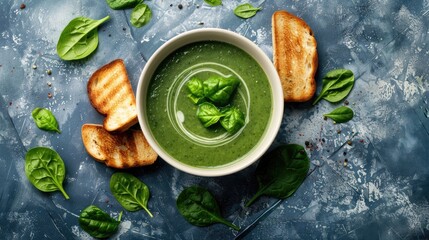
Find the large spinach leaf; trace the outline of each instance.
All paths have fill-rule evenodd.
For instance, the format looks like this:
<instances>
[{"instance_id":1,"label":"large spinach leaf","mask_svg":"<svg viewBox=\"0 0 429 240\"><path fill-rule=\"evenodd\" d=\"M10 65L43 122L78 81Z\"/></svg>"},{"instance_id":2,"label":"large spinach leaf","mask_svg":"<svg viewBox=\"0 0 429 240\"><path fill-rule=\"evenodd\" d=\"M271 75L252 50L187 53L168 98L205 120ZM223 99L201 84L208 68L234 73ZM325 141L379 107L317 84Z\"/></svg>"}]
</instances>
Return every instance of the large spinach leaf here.
<instances>
[{"instance_id":1,"label":"large spinach leaf","mask_svg":"<svg viewBox=\"0 0 429 240\"><path fill-rule=\"evenodd\" d=\"M66 199L70 199L69 198L62 185L63 181L65 177L65 166L63 161L57 152L49 148L43 147L36 147L31 149L26 153L25 160L25 171L26 175L29 180L35 187L41 191L46 192L51 192L59 190L63 194Z\"/></svg>"},{"instance_id":2,"label":"large spinach leaf","mask_svg":"<svg viewBox=\"0 0 429 240\"><path fill-rule=\"evenodd\" d=\"M330 118L337 123L343 123L348 121L352 119L354 115L354 114L353 110L348 107L344 106L342 106L335 109L331 112L327 114L324 114L324 116Z\"/></svg>"},{"instance_id":3,"label":"large spinach leaf","mask_svg":"<svg viewBox=\"0 0 429 240\"><path fill-rule=\"evenodd\" d=\"M263 195L269 196L282 199L288 198L290 196L297 190L306 177L308 171L310 166L310 161L303 147L296 144L289 144L287 145L281 145L262 157L256 169L256 175L259 186L257 193L250 199L246 206L250 206L256 199Z\"/></svg>"},{"instance_id":4,"label":"large spinach leaf","mask_svg":"<svg viewBox=\"0 0 429 240\"><path fill-rule=\"evenodd\" d=\"M217 123L223 115L217 107L211 103L207 102L203 102L203 103L199 105L197 112L197 116L202 123L203 123L204 127L208 127L212 125Z\"/></svg>"},{"instance_id":5,"label":"large spinach leaf","mask_svg":"<svg viewBox=\"0 0 429 240\"><path fill-rule=\"evenodd\" d=\"M91 205L83 209L79 217L79 224L82 229L90 235L95 238L107 238L117 232L122 216L122 211L119 215L118 220L115 220L102 210L96 206Z\"/></svg>"},{"instance_id":6,"label":"large spinach leaf","mask_svg":"<svg viewBox=\"0 0 429 240\"><path fill-rule=\"evenodd\" d=\"M84 58L91 54L98 46L98 34L97 27L109 19L109 15L104 18L99 20L96 20L84 17L78 17L70 21L68 25L64 29L61 34L57 44L57 52L60 58L64 60L76 60Z\"/></svg>"},{"instance_id":7,"label":"large spinach leaf","mask_svg":"<svg viewBox=\"0 0 429 240\"><path fill-rule=\"evenodd\" d=\"M32 116L38 128L43 130L50 131L55 131L59 133L62 133L59 129L58 123L55 117L51 111L45 108L35 108L32 112Z\"/></svg>"},{"instance_id":8,"label":"large spinach leaf","mask_svg":"<svg viewBox=\"0 0 429 240\"><path fill-rule=\"evenodd\" d=\"M215 199L210 192L203 188L198 186L190 186L192 187L185 188L179 195L176 202L178 210L183 217L190 223L197 226L206 226L210 225L214 223L221 223L226 225L238 231L239 227L229 222L222 217L220 211L219 207Z\"/></svg>"},{"instance_id":9,"label":"large spinach leaf","mask_svg":"<svg viewBox=\"0 0 429 240\"><path fill-rule=\"evenodd\" d=\"M187 82L187 86L190 92L190 94L188 94L188 96L194 104L199 104L205 101L204 90L203 81L196 77L193 77Z\"/></svg>"},{"instance_id":10,"label":"large spinach leaf","mask_svg":"<svg viewBox=\"0 0 429 240\"><path fill-rule=\"evenodd\" d=\"M131 211L135 211L143 209L152 217L153 217L147 206L150 195L149 188L142 182L134 176L128 173L122 173L118 172L113 174L110 181L110 188L112 193L117 200L126 210Z\"/></svg>"},{"instance_id":11,"label":"large spinach leaf","mask_svg":"<svg viewBox=\"0 0 429 240\"><path fill-rule=\"evenodd\" d=\"M221 125L230 133L232 134L236 132L244 126L245 122L245 117L242 111L236 107L232 106L224 109L220 112L224 115L223 116L220 120Z\"/></svg>"},{"instance_id":12,"label":"large spinach leaf","mask_svg":"<svg viewBox=\"0 0 429 240\"><path fill-rule=\"evenodd\" d=\"M325 76L322 81L323 86L322 87L322 91L313 103L314 105L323 98L328 101L333 103L338 102L345 98L349 94L352 89L354 85L354 75L351 70L343 69L336 69L328 72Z\"/></svg>"},{"instance_id":13,"label":"large spinach leaf","mask_svg":"<svg viewBox=\"0 0 429 240\"><path fill-rule=\"evenodd\" d=\"M211 76L203 82L204 96L211 100L214 104L222 106L229 103L231 97L237 88L240 82L237 78L231 76L226 78L219 76Z\"/></svg>"}]
</instances>

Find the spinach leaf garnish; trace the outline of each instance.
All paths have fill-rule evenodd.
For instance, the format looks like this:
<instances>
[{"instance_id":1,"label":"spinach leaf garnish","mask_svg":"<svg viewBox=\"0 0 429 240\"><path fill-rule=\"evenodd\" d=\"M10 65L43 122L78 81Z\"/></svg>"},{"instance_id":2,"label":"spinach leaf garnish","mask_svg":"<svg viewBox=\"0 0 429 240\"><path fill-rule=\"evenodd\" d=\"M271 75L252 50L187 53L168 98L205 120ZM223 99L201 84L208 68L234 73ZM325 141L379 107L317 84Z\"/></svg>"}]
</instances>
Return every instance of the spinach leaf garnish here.
<instances>
[{"instance_id":1,"label":"spinach leaf garnish","mask_svg":"<svg viewBox=\"0 0 429 240\"><path fill-rule=\"evenodd\" d=\"M111 217L101 209L94 205L90 205L83 210L82 211L79 217L79 224L82 229L90 235L95 238L107 238L111 236L117 232L122 216L122 211L119 215L118 220L116 220Z\"/></svg>"},{"instance_id":2,"label":"spinach leaf garnish","mask_svg":"<svg viewBox=\"0 0 429 240\"><path fill-rule=\"evenodd\" d=\"M190 186L192 187L185 188L179 195L176 202L178 210L183 217L190 223L197 226L207 226L216 223L221 223L226 225L238 231L240 228L224 219L221 215L219 207L215 199L211 193L207 190L201 187L197 186Z\"/></svg>"},{"instance_id":3,"label":"spinach leaf garnish","mask_svg":"<svg viewBox=\"0 0 429 240\"><path fill-rule=\"evenodd\" d=\"M296 144L289 144L285 145L281 145L262 157L256 169L256 175L259 186L257 193L250 199L246 206L250 206L253 202L261 196L264 195L282 199L290 197L299 187L306 177L308 171L310 166L310 161L303 147Z\"/></svg>"},{"instance_id":4,"label":"spinach leaf garnish","mask_svg":"<svg viewBox=\"0 0 429 240\"><path fill-rule=\"evenodd\" d=\"M206 128L212 125L217 123L220 119L220 118L224 116L221 112L216 106L211 103L207 102L203 102L205 103L200 104L197 111L197 116Z\"/></svg>"},{"instance_id":5,"label":"spinach leaf garnish","mask_svg":"<svg viewBox=\"0 0 429 240\"><path fill-rule=\"evenodd\" d=\"M110 181L110 188L112 193L117 200L126 210L131 211L137 211L143 209L148 213L150 217L153 217L147 206L150 195L149 188L144 183L134 176L128 173L122 173L118 172L113 174Z\"/></svg>"},{"instance_id":6,"label":"spinach leaf garnish","mask_svg":"<svg viewBox=\"0 0 429 240\"><path fill-rule=\"evenodd\" d=\"M139 3L139 4L135 6L131 14L130 19L131 24L136 27L139 28L145 25L151 20L152 14L151 10L147 5L143 3Z\"/></svg>"},{"instance_id":7,"label":"spinach leaf garnish","mask_svg":"<svg viewBox=\"0 0 429 240\"><path fill-rule=\"evenodd\" d=\"M246 19L255 16L258 11L262 9L259 7L257 8L252 5L248 3L247 3L237 6L234 10L234 14L239 17L242 18Z\"/></svg>"},{"instance_id":8,"label":"spinach leaf garnish","mask_svg":"<svg viewBox=\"0 0 429 240\"><path fill-rule=\"evenodd\" d=\"M354 114L353 110L348 107L344 106L342 106L335 109L331 112L327 114L322 115L329 118L330 118L337 123L343 123L348 121L352 119L354 115Z\"/></svg>"},{"instance_id":9,"label":"spinach leaf garnish","mask_svg":"<svg viewBox=\"0 0 429 240\"><path fill-rule=\"evenodd\" d=\"M203 86L204 96L209 99L214 103L221 106L226 105L229 101L233 93L234 93L240 82L237 78L233 77L229 77L225 78L220 76L211 76L203 82Z\"/></svg>"},{"instance_id":10,"label":"spinach leaf garnish","mask_svg":"<svg viewBox=\"0 0 429 240\"><path fill-rule=\"evenodd\" d=\"M220 112L224 115L223 116L220 121L221 125L230 133L234 133L236 132L243 127L245 123L245 119L244 115L238 108L233 106L234 107L225 108Z\"/></svg>"},{"instance_id":11,"label":"spinach leaf garnish","mask_svg":"<svg viewBox=\"0 0 429 240\"><path fill-rule=\"evenodd\" d=\"M84 17L78 17L70 21L68 25L64 29L61 34L57 44L57 52L60 58L64 60L76 60L84 58L91 54L98 46L98 34L97 27L109 19L109 15L104 18L99 20L96 20Z\"/></svg>"},{"instance_id":12,"label":"spinach leaf garnish","mask_svg":"<svg viewBox=\"0 0 429 240\"><path fill-rule=\"evenodd\" d=\"M109 7L115 10L119 10L123 9L132 8L134 7L141 2L143 2L143 0L106 0L107 4L108 2Z\"/></svg>"},{"instance_id":13,"label":"spinach leaf garnish","mask_svg":"<svg viewBox=\"0 0 429 240\"><path fill-rule=\"evenodd\" d=\"M32 112L32 116L38 128L43 130L50 131L55 131L59 133L62 133L59 129L58 123L55 117L51 111L45 108L35 108Z\"/></svg>"},{"instance_id":14,"label":"spinach leaf garnish","mask_svg":"<svg viewBox=\"0 0 429 240\"><path fill-rule=\"evenodd\" d=\"M354 85L354 75L351 70L343 69L336 69L328 72L324 77L322 81L323 86L321 92L317 98L313 103L313 106L323 98L328 101L333 103L338 102L345 98L349 94L352 89Z\"/></svg>"},{"instance_id":15,"label":"spinach leaf garnish","mask_svg":"<svg viewBox=\"0 0 429 240\"><path fill-rule=\"evenodd\" d=\"M189 99L195 104L199 104L205 101L204 90L203 81L198 78L194 77L193 77L187 82L187 86L190 92L190 94L188 94Z\"/></svg>"},{"instance_id":16,"label":"spinach leaf garnish","mask_svg":"<svg viewBox=\"0 0 429 240\"><path fill-rule=\"evenodd\" d=\"M26 175L29 180L35 187L41 191L46 192L51 192L59 190L67 200L69 197L62 186L65 176L65 167L64 163L59 154L55 151L49 148L43 147L36 147L31 149L26 153L25 160L25 171Z\"/></svg>"},{"instance_id":17,"label":"spinach leaf garnish","mask_svg":"<svg viewBox=\"0 0 429 240\"><path fill-rule=\"evenodd\" d=\"M204 0L204 2L205 2L211 6L218 6L222 4L222 0Z\"/></svg>"}]
</instances>

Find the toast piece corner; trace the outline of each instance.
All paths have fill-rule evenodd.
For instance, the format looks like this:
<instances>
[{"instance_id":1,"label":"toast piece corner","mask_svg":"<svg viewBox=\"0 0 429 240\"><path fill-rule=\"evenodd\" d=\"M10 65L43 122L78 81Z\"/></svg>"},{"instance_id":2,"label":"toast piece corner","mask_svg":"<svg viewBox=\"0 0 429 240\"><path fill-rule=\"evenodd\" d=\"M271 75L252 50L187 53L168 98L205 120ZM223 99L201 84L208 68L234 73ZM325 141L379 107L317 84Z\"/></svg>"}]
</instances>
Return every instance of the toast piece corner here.
<instances>
[{"instance_id":1,"label":"toast piece corner","mask_svg":"<svg viewBox=\"0 0 429 240\"><path fill-rule=\"evenodd\" d=\"M273 62L281 81L284 94L284 98L285 102L304 102L309 100L314 96L316 89L315 75L317 70L318 64L317 43L312 30L304 20L284 10L280 10L273 13L272 18L273 58Z\"/></svg>"}]
</instances>

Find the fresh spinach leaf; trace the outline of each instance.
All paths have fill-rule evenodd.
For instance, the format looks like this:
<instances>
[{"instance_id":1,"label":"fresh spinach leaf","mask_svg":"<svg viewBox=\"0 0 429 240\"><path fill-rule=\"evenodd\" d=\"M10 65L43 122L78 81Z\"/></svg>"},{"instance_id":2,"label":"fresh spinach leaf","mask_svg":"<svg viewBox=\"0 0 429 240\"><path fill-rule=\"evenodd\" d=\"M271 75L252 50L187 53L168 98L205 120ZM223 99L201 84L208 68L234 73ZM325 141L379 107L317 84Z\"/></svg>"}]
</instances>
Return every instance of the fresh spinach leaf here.
<instances>
[{"instance_id":1,"label":"fresh spinach leaf","mask_svg":"<svg viewBox=\"0 0 429 240\"><path fill-rule=\"evenodd\" d=\"M269 196L282 199L288 198L290 196L297 190L306 177L308 171L310 166L310 161L303 147L296 144L289 144L287 145L281 145L262 157L256 169L256 175L259 186L257 193L250 199L246 206L250 206L256 199L263 195Z\"/></svg>"},{"instance_id":2,"label":"fresh spinach leaf","mask_svg":"<svg viewBox=\"0 0 429 240\"><path fill-rule=\"evenodd\" d=\"M205 100L204 93L203 81L198 78L194 77L193 77L187 82L187 86L190 92L190 93L188 96L194 104L199 104L203 102Z\"/></svg>"},{"instance_id":3,"label":"fresh spinach leaf","mask_svg":"<svg viewBox=\"0 0 429 240\"><path fill-rule=\"evenodd\" d=\"M217 107L211 103L207 102L203 102L205 103L200 104L197 111L197 116L206 128L218 122L223 115Z\"/></svg>"},{"instance_id":4,"label":"fresh spinach leaf","mask_svg":"<svg viewBox=\"0 0 429 240\"><path fill-rule=\"evenodd\" d=\"M70 21L68 25L64 29L61 34L57 44L57 52L60 58L64 60L76 60L84 58L91 54L98 46L98 34L97 27L109 19L109 15L104 18L99 20L96 20L84 17L78 17Z\"/></svg>"},{"instance_id":5,"label":"fresh spinach leaf","mask_svg":"<svg viewBox=\"0 0 429 240\"><path fill-rule=\"evenodd\" d=\"M220 121L221 124L227 131L228 132L232 134L236 132L244 126L245 122L245 117L242 111L236 107L229 107L224 109L220 112L224 115L223 116Z\"/></svg>"},{"instance_id":6,"label":"fresh spinach leaf","mask_svg":"<svg viewBox=\"0 0 429 240\"><path fill-rule=\"evenodd\" d=\"M209 99L214 103L222 106L228 103L232 95L237 88L240 82L237 78L231 76L226 78L219 76L211 76L203 82L204 96Z\"/></svg>"},{"instance_id":7,"label":"fresh spinach leaf","mask_svg":"<svg viewBox=\"0 0 429 240\"><path fill-rule=\"evenodd\" d=\"M142 182L134 176L128 173L122 173L118 172L113 174L110 181L110 188L112 193L116 199L126 210L131 211L137 211L143 209L148 213L150 217L153 217L147 206L150 195L149 188Z\"/></svg>"},{"instance_id":8,"label":"fresh spinach leaf","mask_svg":"<svg viewBox=\"0 0 429 240\"><path fill-rule=\"evenodd\" d=\"M205 2L211 6L218 6L222 4L222 0L204 0L204 2Z\"/></svg>"},{"instance_id":9,"label":"fresh spinach leaf","mask_svg":"<svg viewBox=\"0 0 429 240\"><path fill-rule=\"evenodd\" d=\"M210 225L214 223L221 223L226 225L232 228L237 231L239 230L239 227L229 222L222 217L220 211L219 207L215 199L211 193L205 189L201 187L197 186L190 186L192 187L185 188L179 195L176 202L178 210L183 217L190 223L197 226L206 226Z\"/></svg>"},{"instance_id":10,"label":"fresh spinach leaf","mask_svg":"<svg viewBox=\"0 0 429 240\"><path fill-rule=\"evenodd\" d=\"M62 185L65 177L65 166L63 161L57 152L49 148L43 147L36 147L31 149L26 153L25 160L25 171L26 175L29 180L35 187L41 191L46 192L51 192L59 190L63 194L66 199L70 199L69 198Z\"/></svg>"},{"instance_id":11,"label":"fresh spinach leaf","mask_svg":"<svg viewBox=\"0 0 429 240\"><path fill-rule=\"evenodd\" d=\"M322 82L322 89L319 95L313 103L314 105L323 98L328 101L333 103L338 102L345 98L349 94L352 89L354 85L354 75L351 70L343 69L334 69L336 70L329 71L323 79Z\"/></svg>"},{"instance_id":12,"label":"fresh spinach leaf","mask_svg":"<svg viewBox=\"0 0 429 240\"><path fill-rule=\"evenodd\" d=\"M354 114L353 110L348 107L344 106L342 106L335 109L331 112L327 114L322 115L329 118L330 118L337 123L343 123L348 121L352 119L354 115Z\"/></svg>"},{"instance_id":13,"label":"fresh spinach leaf","mask_svg":"<svg viewBox=\"0 0 429 240\"><path fill-rule=\"evenodd\" d=\"M50 131L55 131L59 133L62 133L59 129L58 123L55 117L51 111L45 108L35 108L32 112L32 116L38 128L43 130Z\"/></svg>"},{"instance_id":14,"label":"fresh spinach leaf","mask_svg":"<svg viewBox=\"0 0 429 240\"><path fill-rule=\"evenodd\" d=\"M148 5L144 4L145 3L141 3L134 7L134 8L131 14L130 19L131 24L136 27L139 28L147 24L151 20L152 14L151 10Z\"/></svg>"},{"instance_id":15,"label":"fresh spinach leaf","mask_svg":"<svg viewBox=\"0 0 429 240\"><path fill-rule=\"evenodd\" d=\"M238 6L234 9L234 14L239 17L242 18L246 19L255 16L257 12L261 10L261 9L259 6L258 8L254 7L250 4L249 3L245 3Z\"/></svg>"},{"instance_id":16,"label":"fresh spinach leaf","mask_svg":"<svg viewBox=\"0 0 429 240\"><path fill-rule=\"evenodd\" d=\"M79 224L82 229L90 235L95 238L107 238L111 236L117 232L122 216L122 211L119 215L118 220L116 220L111 217L101 209L94 205L90 205L83 210L82 211L79 217Z\"/></svg>"},{"instance_id":17,"label":"fresh spinach leaf","mask_svg":"<svg viewBox=\"0 0 429 240\"><path fill-rule=\"evenodd\" d=\"M143 2L143 0L106 0L107 4L108 2L109 7L115 10L119 10L123 9L132 8L134 7L141 2Z\"/></svg>"}]
</instances>

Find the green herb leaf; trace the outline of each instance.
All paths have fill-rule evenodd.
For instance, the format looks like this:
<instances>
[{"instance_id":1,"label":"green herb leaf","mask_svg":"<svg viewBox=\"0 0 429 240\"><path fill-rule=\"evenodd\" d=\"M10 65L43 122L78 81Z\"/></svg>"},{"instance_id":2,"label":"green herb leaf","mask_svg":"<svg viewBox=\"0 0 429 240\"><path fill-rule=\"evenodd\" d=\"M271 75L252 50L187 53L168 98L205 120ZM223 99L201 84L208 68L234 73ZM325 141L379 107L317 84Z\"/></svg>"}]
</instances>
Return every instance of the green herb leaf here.
<instances>
[{"instance_id":1,"label":"green herb leaf","mask_svg":"<svg viewBox=\"0 0 429 240\"><path fill-rule=\"evenodd\" d=\"M36 147L31 149L26 153L25 160L25 171L26 175L29 180L35 187L41 191L46 192L61 191L65 198L69 200L69 197L63 188L62 184L65 177L65 166L63 161L57 152L51 149L44 147Z\"/></svg>"},{"instance_id":2,"label":"green herb leaf","mask_svg":"<svg viewBox=\"0 0 429 240\"><path fill-rule=\"evenodd\" d=\"M222 0L205 0L203 1L212 6L218 6L222 4Z\"/></svg>"},{"instance_id":3,"label":"green herb leaf","mask_svg":"<svg viewBox=\"0 0 429 240\"><path fill-rule=\"evenodd\" d=\"M246 19L255 16L258 11L262 9L259 6L258 8L254 7L250 4L249 3L245 3L238 6L234 9L234 14L239 17L242 18Z\"/></svg>"},{"instance_id":4,"label":"green herb leaf","mask_svg":"<svg viewBox=\"0 0 429 240\"><path fill-rule=\"evenodd\" d=\"M205 100L204 93L203 81L195 77L193 77L187 82L187 86L190 92L191 92L188 96L194 104L199 104L203 102Z\"/></svg>"},{"instance_id":5,"label":"green herb leaf","mask_svg":"<svg viewBox=\"0 0 429 240\"><path fill-rule=\"evenodd\" d=\"M323 86L321 92L317 98L313 103L314 105L323 98L328 101L333 103L338 102L342 100L349 94L352 89L354 85L354 75L351 70L343 69L337 69L329 72L325 76L322 81Z\"/></svg>"},{"instance_id":6,"label":"green herb leaf","mask_svg":"<svg viewBox=\"0 0 429 240\"><path fill-rule=\"evenodd\" d=\"M64 60L76 60L84 58L91 54L98 46L98 34L97 27L110 18L107 16L100 20L94 20L89 18L83 17L78 17L70 21L68 25L64 29L61 34L57 44L57 52L60 58Z\"/></svg>"},{"instance_id":7,"label":"green herb leaf","mask_svg":"<svg viewBox=\"0 0 429 240\"><path fill-rule=\"evenodd\" d=\"M125 9L129 8L133 8L134 7L141 2L143 2L143 0L106 0L107 4L108 2L109 7L115 10Z\"/></svg>"},{"instance_id":8,"label":"green herb leaf","mask_svg":"<svg viewBox=\"0 0 429 240\"><path fill-rule=\"evenodd\" d=\"M148 213L150 217L153 217L147 206L150 195L149 188L142 182L139 179L128 173L118 173L113 174L110 181L110 188L112 193L116 199L126 210L131 211L137 211L143 209Z\"/></svg>"},{"instance_id":9,"label":"green herb leaf","mask_svg":"<svg viewBox=\"0 0 429 240\"><path fill-rule=\"evenodd\" d=\"M224 78L220 76L211 76L203 82L204 96L209 99L216 104L223 106L228 103L232 95L237 88L240 82L237 78L233 77Z\"/></svg>"},{"instance_id":10,"label":"green herb leaf","mask_svg":"<svg viewBox=\"0 0 429 240\"><path fill-rule=\"evenodd\" d=\"M134 8L131 14L130 21L132 25L138 28L139 28L147 24L151 20L152 14L151 9L145 4L141 3L134 7Z\"/></svg>"},{"instance_id":11,"label":"green herb leaf","mask_svg":"<svg viewBox=\"0 0 429 240\"><path fill-rule=\"evenodd\" d=\"M38 128L43 130L50 131L55 131L59 133L62 133L59 129L58 123L55 117L50 110L49 110L45 108L35 108L32 112L32 116Z\"/></svg>"},{"instance_id":12,"label":"green herb leaf","mask_svg":"<svg viewBox=\"0 0 429 240\"><path fill-rule=\"evenodd\" d=\"M335 109L331 112L327 114L322 115L329 118L330 118L337 123L343 123L348 121L352 119L354 115L354 114L353 110L348 107L344 106L342 106Z\"/></svg>"},{"instance_id":13,"label":"green herb leaf","mask_svg":"<svg viewBox=\"0 0 429 240\"><path fill-rule=\"evenodd\" d=\"M211 103L207 102L203 102L205 103L200 104L197 111L197 116L206 128L218 122L223 115L217 107Z\"/></svg>"},{"instance_id":14,"label":"green herb leaf","mask_svg":"<svg viewBox=\"0 0 429 240\"><path fill-rule=\"evenodd\" d=\"M245 117L242 111L236 107L230 107L222 110L221 112L224 116L221 118L220 122L221 124L227 131L228 132L232 134L236 132L244 126L245 122Z\"/></svg>"},{"instance_id":15,"label":"green herb leaf","mask_svg":"<svg viewBox=\"0 0 429 240\"><path fill-rule=\"evenodd\" d=\"M206 226L210 225L214 223L221 223L226 225L232 228L237 231L239 230L239 227L229 222L222 217L220 211L219 207L215 199L210 192L205 189L198 186L192 186L183 190L179 195L176 202L178 210L183 217L190 223L197 226Z\"/></svg>"},{"instance_id":16,"label":"green herb leaf","mask_svg":"<svg viewBox=\"0 0 429 240\"><path fill-rule=\"evenodd\" d=\"M250 206L256 199L263 195L269 196L282 199L288 198L290 196L297 190L306 177L308 171L310 166L310 161L303 147L295 144L290 144L286 145L281 145L276 148L267 154L263 156L258 165L256 171L256 175L259 186L257 193L250 199L246 206Z\"/></svg>"},{"instance_id":17,"label":"green herb leaf","mask_svg":"<svg viewBox=\"0 0 429 240\"><path fill-rule=\"evenodd\" d=\"M120 214L117 221L102 210L96 206L91 205L83 209L79 217L79 224L82 229L90 235L95 238L107 238L111 236L117 232L120 222L122 215L122 211Z\"/></svg>"}]
</instances>

